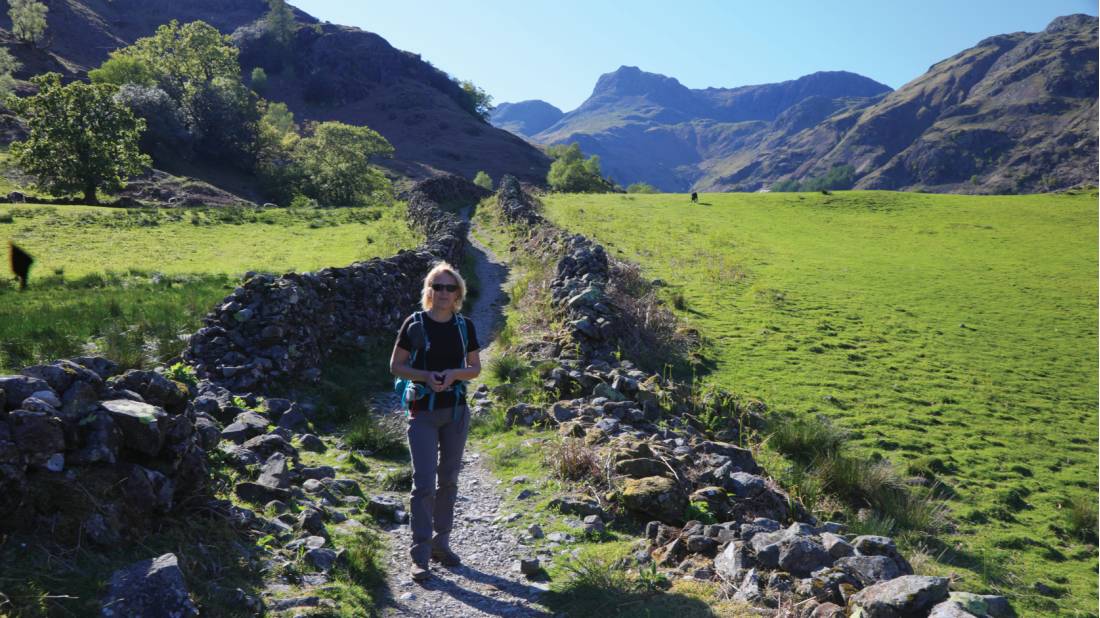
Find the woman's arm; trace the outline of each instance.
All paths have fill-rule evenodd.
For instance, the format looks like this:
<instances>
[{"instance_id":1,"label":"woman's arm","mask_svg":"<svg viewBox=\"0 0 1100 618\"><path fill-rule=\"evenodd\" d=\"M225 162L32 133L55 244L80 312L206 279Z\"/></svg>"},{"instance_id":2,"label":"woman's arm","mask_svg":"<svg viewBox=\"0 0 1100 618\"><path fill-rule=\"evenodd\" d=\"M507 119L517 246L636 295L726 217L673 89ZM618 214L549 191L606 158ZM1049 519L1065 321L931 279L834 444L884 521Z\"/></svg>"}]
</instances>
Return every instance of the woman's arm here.
<instances>
[{"instance_id":1,"label":"woman's arm","mask_svg":"<svg viewBox=\"0 0 1100 618\"><path fill-rule=\"evenodd\" d=\"M411 367L409 363L412 354L407 350L395 345L390 360L390 372L397 377L426 383L430 383L431 372L424 370L418 370Z\"/></svg>"},{"instance_id":2,"label":"woman's arm","mask_svg":"<svg viewBox=\"0 0 1100 618\"><path fill-rule=\"evenodd\" d=\"M466 367L462 368L449 369L443 372L445 377L443 384L444 389L449 388L455 380L470 380L479 376L481 369L479 351L475 350L468 353Z\"/></svg>"}]
</instances>

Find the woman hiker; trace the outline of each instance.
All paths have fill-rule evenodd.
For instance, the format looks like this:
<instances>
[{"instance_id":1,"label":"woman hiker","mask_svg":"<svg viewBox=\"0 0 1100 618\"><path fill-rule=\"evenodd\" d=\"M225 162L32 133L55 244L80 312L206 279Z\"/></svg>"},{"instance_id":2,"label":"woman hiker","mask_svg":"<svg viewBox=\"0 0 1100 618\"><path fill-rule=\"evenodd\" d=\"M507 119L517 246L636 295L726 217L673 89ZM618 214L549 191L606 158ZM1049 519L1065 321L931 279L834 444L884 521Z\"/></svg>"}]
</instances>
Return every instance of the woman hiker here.
<instances>
[{"instance_id":1,"label":"woman hiker","mask_svg":"<svg viewBox=\"0 0 1100 618\"><path fill-rule=\"evenodd\" d=\"M413 468L413 487L411 495L412 566L410 574L415 581L422 581L430 577L429 558L448 566L458 566L462 561L448 546L453 525L458 475L470 421L465 395L465 383L480 374L479 344L474 324L459 313L466 294L466 282L452 266L443 261L425 276L421 299L422 310L408 317L402 325L390 359L390 371L398 378L397 384L408 413L407 435Z\"/></svg>"}]
</instances>

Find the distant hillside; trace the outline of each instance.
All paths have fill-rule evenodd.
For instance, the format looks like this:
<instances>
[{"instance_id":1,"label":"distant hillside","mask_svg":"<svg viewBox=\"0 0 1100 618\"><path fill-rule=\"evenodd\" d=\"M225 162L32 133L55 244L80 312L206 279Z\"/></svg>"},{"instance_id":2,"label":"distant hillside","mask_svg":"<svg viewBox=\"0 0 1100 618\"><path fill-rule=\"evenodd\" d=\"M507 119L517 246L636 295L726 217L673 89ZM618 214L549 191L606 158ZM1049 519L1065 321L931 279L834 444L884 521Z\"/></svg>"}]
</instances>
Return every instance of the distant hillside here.
<instances>
[{"instance_id":1,"label":"distant hillside","mask_svg":"<svg viewBox=\"0 0 1100 618\"><path fill-rule=\"evenodd\" d=\"M541 143L579 142L586 153L600 155L605 169L620 185L645 180L665 190L760 190L783 180L804 180L820 177L841 166L851 166L854 187L970 193L1037 192L1097 181L1097 17L1073 15L1056 19L1042 32L994 36L931 67L927 73L891 93L887 87L849 72L819 73L788 82L729 89L690 90L671 78L625 67L601 77L586 103L531 139Z\"/></svg>"},{"instance_id":2,"label":"distant hillside","mask_svg":"<svg viewBox=\"0 0 1100 618\"><path fill-rule=\"evenodd\" d=\"M559 121L564 114L561 110L549 103L539 100L529 100L516 103L503 103L495 107L492 112L490 120L493 125L497 127L521 136L528 137L540 132Z\"/></svg>"},{"instance_id":3,"label":"distant hillside","mask_svg":"<svg viewBox=\"0 0 1100 618\"><path fill-rule=\"evenodd\" d=\"M315 18L296 10L299 27L289 67L278 66L264 47L260 20L268 9L265 0L70 0L49 3L48 36L43 50L16 44L10 33L11 25L5 11L0 16L0 38L24 65L20 78L49 70L59 71L70 78L84 78L86 71L99 65L111 51L153 33L158 26L174 18L184 22L203 20L229 35L241 50L242 73L247 76L255 66L263 66L270 76L265 98L287 103L299 120L334 120L370 126L388 139L396 149L395 159L384 164L399 174L420 178L443 170L470 178L483 169L496 179L508 172L530 181L543 182L550 162L540 151L518 137L480 120L460 107L461 92L446 73L424 61L416 54L396 49L378 35L350 27L319 23ZM171 171L207 177L218 185L224 174L192 168ZM175 162L157 161L171 168Z\"/></svg>"}]
</instances>

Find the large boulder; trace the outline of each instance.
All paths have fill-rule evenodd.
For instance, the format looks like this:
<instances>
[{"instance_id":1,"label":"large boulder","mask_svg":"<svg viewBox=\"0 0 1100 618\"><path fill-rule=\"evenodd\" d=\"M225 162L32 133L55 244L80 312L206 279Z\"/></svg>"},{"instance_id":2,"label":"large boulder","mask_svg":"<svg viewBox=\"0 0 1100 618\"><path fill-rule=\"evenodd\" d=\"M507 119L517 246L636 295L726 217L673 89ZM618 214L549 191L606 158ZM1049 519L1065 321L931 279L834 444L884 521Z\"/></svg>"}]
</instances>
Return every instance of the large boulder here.
<instances>
[{"instance_id":1,"label":"large boulder","mask_svg":"<svg viewBox=\"0 0 1100 618\"><path fill-rule=\"evenodd\" d=\"M26 456L28 463L36 465L45 465L46 461L54 454L63 452L65 448L64 436L60 420L44 412L35 412L23 410L16 410L10 414L9 419L11 434L16 447Z\"/></svg>"},{"instance_id":2,"label":"large boulder","mask_svg":"<svg viewBox=\"0 0 1100 618\"><path fill-rule=\"evenodd\" d=\"M171 414L181 413L187 405L188 391L184 385L153 371L131 370L124 374L111 380L112 386L136 392L147 402L163 408Z\"/></svg>"},{"instance_id":3,"label":"large boulder","mask_svg":"<svg viewBox=\"0 0 1100 618\"><path fill-rule=\"evenodd\" d=\"M933 607L948 598L948 582L947 578L911 575L907 575L873 585L858 592L849 599L849 615L854 618L909 618L917 616L927 616Z\"/></svg>"},{"instance_id":4,"label":"large boulder","mask_svg":"<svg viewBox=\"0 0 1100 618\"><path fill-rule=\"evenodd\" d=\"M187 618L199 615L198 609L191 599L175 555L170 553L155 558L138 562L117 571L111 577L108 591L101 606L101 616L113 618Z\"/></svg>"},{"instance_id":5,"label":"large boulder","mask_svg":"<svg viewBox=\"0 0 1100 618\"><path fill-rule=\"evenodd\" d=\"M6 375L0 377L0 390L4 391L6 400L5 406L7 410L17 409L24 400L39 391L51 390L47 382L37 377L22 375Z\"/></svg>"},{"instance_id":6,"label":"large boulder","mask_svg":"<svg viewBox=\"0 0 1100 618\"><path fill-rule=\"evenodd\" d=\"M688 502L687 497L675 481L664 477L652 476L639 479L626 479L622 493L622 500L627 509L639 514L668 523L682 523Z\"/></svg>"},{"instance_id":7,"label":"large boulder","mask_svg":"<svg viewBox=\"0 0 1100 618\"><path fill-rule=\"evenodd\" d=\"M122 432L124 447L149 456L157 456L164 444L164 426L167 415L163 409L146 403L120 399L100 402L101 407L108 412L115 424Z\"/></svg>"}]
</instances>

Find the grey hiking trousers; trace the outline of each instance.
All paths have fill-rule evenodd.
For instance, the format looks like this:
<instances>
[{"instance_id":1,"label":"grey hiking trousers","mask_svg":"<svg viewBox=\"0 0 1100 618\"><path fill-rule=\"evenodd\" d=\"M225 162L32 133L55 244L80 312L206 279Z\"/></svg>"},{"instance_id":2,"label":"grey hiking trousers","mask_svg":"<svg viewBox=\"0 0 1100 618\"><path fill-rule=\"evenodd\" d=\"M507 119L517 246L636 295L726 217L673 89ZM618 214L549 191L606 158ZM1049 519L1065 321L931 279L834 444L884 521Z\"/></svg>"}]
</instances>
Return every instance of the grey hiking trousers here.
<instances>
[{"instance_id":1,"label":"grey hiking trousers","mask_svg":"<svg viewBox=\"0 0 1100 618\"><path fill-rule=\"evenodd\" d=\"M460 404L456 421L454 407L438 408L432 411L420 411L408 421L407 434L413 468L413 484L410 503L412 542L410 553L413 561L420 564L428 564L433 546L443 549L448 548L450 535L453 525L458 475L469 428L470 414L467 406Z\"/></svg>"}]
</instances>

